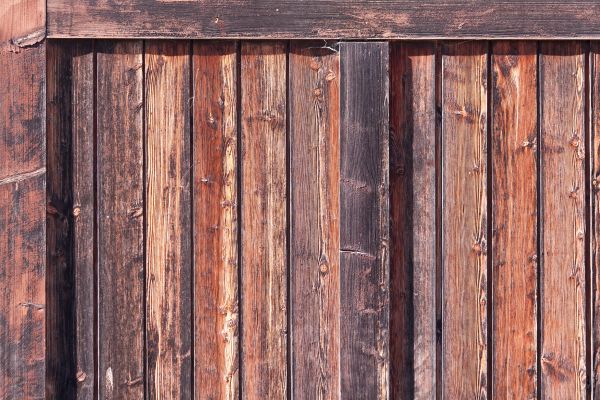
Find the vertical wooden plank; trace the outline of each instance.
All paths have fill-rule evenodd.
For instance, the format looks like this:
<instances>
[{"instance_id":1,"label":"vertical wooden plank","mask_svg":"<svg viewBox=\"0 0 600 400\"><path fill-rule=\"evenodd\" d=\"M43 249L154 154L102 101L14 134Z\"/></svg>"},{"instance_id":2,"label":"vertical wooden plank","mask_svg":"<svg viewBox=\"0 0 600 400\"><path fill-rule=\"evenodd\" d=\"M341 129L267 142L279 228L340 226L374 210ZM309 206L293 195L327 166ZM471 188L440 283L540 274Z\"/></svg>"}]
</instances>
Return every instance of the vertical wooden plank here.
<instances>
[{"instance_id":1,"label":"vertical wooden plank","mask_svg":"<svg viewBox=\"0 0 600 400\"><path fill-rule=\"evenodd\" d=\"M132 398L142 398L144 394L144 226L145 211L143 187L143 53L142 41L97 42L97 160L98 232L99 308L99 397L105 399Z\"/></svg>"},{"instance_id":2,"label":"vertical wooden plank","mask_svg":"<svg viewBox=\"0 0 600 400\"><path fill-rule=\"evenodd\" d=\"M340 341L341 397L357 399L385 399L389 397L388 381L389 375L389 269L388 240L389 220L388 199L388 127L388 44L384 42L354 42L340 44L341 65L340 193Z\"/></svg>"},{"instance_id":3,"label":"vertical wooden plank","mask_svg":"<svg viewBox=\"0 0 600 400\"><path fill-rule=\"evenodd\" d=\"M0 6L0 136L0 398L9 400L45 398L45 327L46 229L45 225L46 165L46 70L46 44L42 42L45 36L45 0L6 0Z\"/></svg>"},{"instance_id":4,"label":"vertical wooden plank","mask_svg":"<svg viewBox=\"0 0 600 400\"><path fill-rule=\"evenodd\" d=\"M537 397L537 186L537 44L533 42L498 42L493 44L492 69L492 149L492 211L493 307L492 335L493 351L493 398L500 399L514 398L532 399Z\"/></svg>"},{"instance_id":5,"label":"vertical wooden plank","mask_svg":"<svg viewBox=\"0 0 600 400\"><path fill-rule=\"evenodd\" d=\"M435 43L397 43L390 48L390 123L390 281L390 359L391 387L390 397L394 399L433 399L436 392L436 212L436 181L435 160L436 154Z\"/></svg>"},{"instance_id":6,"label":"vertical wooden plank","mask_svg":"<svg viewBox=\"0 0 600 400\"><path fill-rule=\"evenodd\" d=\"M241 239L242 277L241 281L242 299L242 396L249 399L284 399L287 391L287 273L286 202L287 198L286 157L286 45L281 42L243 42L241 49L241 112L242 180Z\"/></svg>"},{"instance_id":7,"label":"vertical wooden plank","mask_svg":"<svg viewBox=\"0 0 600 400\"><path fill-rule=\"evenodd\" d=\"M584 166L585 158L585 96L584 92L585 72L584 51L580 42L542 42L540 60L541 146L541 224L542 228L541 249L541 375L542 398L560 398L585 399L586 386L585 305L585 198Z\"/></svg>"},{"instance_id":8,"label":"vertical wooden plank","mask_svg":"<svg viewBox=\"0 0 600 400\"><path fill-rule=\"evenodd\" d=\"M239 353L238 256L238 208L237 165L238 161L237 86L237 46L235 42L198 42L193 43L193 71L194 93L193 101L194 207L194 258L195 372L195 399L209 398L233 400L239 398Z\"/></svg>"},{"instance_id":9,"label":"vertical wooden plank","mask_svg":"<svg viewBox=\"0 0 600 400\"><path fill-rule=\"evenodd\" d=\"M443 396L448 399L461 398L485 399L487 388L487 184L487 141L487 43L472 41L446 44L442 62L443 85L442 94L442 227L442 259L443 289L442 334L442 362Z\"/></svg>"},{"instance_id":10,"label":"vertical wooden plank","mask_svg":"<svg viewBox=\"0 0 600 400\"><path fill-rule=\"evenodd\" d=\"M591 119L591 146L590 150L591 158L591 211L590 216L592 220L591 247L592 288L590 288L592 295L592 341L590 350L592 357L592 369L590 379L592 386L592 398L600 398L600 326L597 322L600 312L600 276L598 264L600 253L600 220L598 216L600 212L600 91L600 44L592 41L590 51L591 101L590 105Z\"/></svg>"},{"instance_id":11,"label":"vertical wooden plank","mask_svg":"<svg viewBox=\"0 0 600 400\"><path fill-rule=\"evenodd\" d=\"M304 42L292 42L289 58L289 75L290 161L291 199L290 286L292 395L309 399L336 399L339 395L339 333L339 249L339 115L340 111L339 92L339 54L327 49L321 49L322 43Z\"/></svg>"},{"instance_id":12,"label":"vertical wooden plank","mask_svg":"<svg viewBox=\"0 0 600 400\"><path fill-rule=\"evenodd\" d=\"M190 399L192 371L191 340L192 335L191 320L192 305L191 300L192 276L191 264L190 129L190 46L188 41L148 41L145 50L146 163L145 167L146 201L146 294L147 375L148 397L153 398Z\"/></svg>"},{"instance_id":13,"label":"vertical wooden plank","mask_svg":"<svg viewBox=\"0 0 600 400\"><path fill-rule=\"evenodd\" d=\"M92 399L94 380L94 244L93 109L93 43L89 41L59 41L48 43L47 127L48 149L47 197L48 201L47 238L47 349L46 353L47 371L46 393L49 398L65 398Z\"/></svg>"}]
</instances>

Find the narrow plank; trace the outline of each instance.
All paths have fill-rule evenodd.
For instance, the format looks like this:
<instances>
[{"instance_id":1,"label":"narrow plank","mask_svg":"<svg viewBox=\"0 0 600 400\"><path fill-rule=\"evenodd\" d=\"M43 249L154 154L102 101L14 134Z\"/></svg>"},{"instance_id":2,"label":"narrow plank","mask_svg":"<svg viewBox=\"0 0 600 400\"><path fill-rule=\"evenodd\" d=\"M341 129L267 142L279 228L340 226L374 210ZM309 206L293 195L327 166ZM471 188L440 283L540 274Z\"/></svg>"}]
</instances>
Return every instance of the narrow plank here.
<instances>
[{"instance_id":1,"label":"narrow plank","mask_svg":"<svg viewBox=\"0 0 600 400\"><path fill-rule=\"evenodd\" d=\"M444 398L462 398L485 399L487 388L487 242L487 142L487 42L450 42L444 46L442 65L442 127L442 272L443 276L442 333L442 393Z\"/></svg>"},{"instance_id":2,"label":"narrow plank","mask_svg":"<svg viewBox=\"0 0 600 400\"><path fill-rule=\"evenodd\" d=\"M142 398L144 394L144 231L145 209L143 187L143 70L142 41L97 42L97 165L99 312L98 318L99 330L99 397L105 399L132 398Z\"/></svg>"},{"instance_id":3,"label":"narrow plank","mask_svg":"<svg viewBox=\"0 0 600 400\"><path fill-rule=\"evenodd\" d=\"M191 353L192 331L191 323L192 301L191 237L190 126L190 44L186 41L149 41L145 48L146 163L145 167L146 219L146 301L147 385L149 398L191 399L192 357Z\"/></svg>"},{"instance_id":4,"label":"narrow plank","mask_svg":"<svg viewBox=\"0 0 600 400\"><path fill-rule=\"evenodd\" d=\"M591 247L592 288L590 288L592 295L592 319L590 324L592 328L591 346L592 368L590 379L592 386L592 398L600 398L600 325L596 323L600 313L600 275L598 265L598 258L600 254L600 220L598 216L600 209L600 141L599 137L600 131L600 92L600 44L592 42L590 50L591 105L590 109L591 125L591 145L590 149L591 161L591 204L590 217L592 221L592 229L590 233Z\"/></svg>"},{"instance_id":5,"label":"narrow plank","mask_svg":"<svg viewBox=\"0 0 600 400\"><path fill-rule=\"evenodd\" d=\"M586 39L599 38L600 23L595 16L600 14L600 4L593 0L505 0L499 3L486 0L396 0L392 1L376 0L347 1L341 0L308 0L304 1L284 0L240 0L221 2L199 0L177 1L151 0L121 0L116 8L111 2L94 0L49 0L48 5L48 29L51 37L93 37L116 38L128 37L181 38L226 38L317 39L321 38L372 39L432 39L545 38Z\"/></svg>"},{"instance_id":6,"label":"narrow plank","mask_svg":"<svg viewBox=\"0 0 600 400\"><path fill-rule=\"evenodd\" d=\"M193 79L194 85L193 110L194 132L193 143L194 165L194 262L195 364L195 399L209 398L233 400L239 398L239 329L238 278L238 208L237 165L238 161L237 86L237 44L232 42L193 42Z\"/></svg>"},{"instance_id":7,"label":"narrow plank","mask_svg":"<svg viewBox=\"0 0 600 400\"><path fill-rule=\"evenodd\" d=\"M339 54L329 49L318 48L324 43L304 42L292 42L289 57L290 178L291 182L290 215L291 240L290 247L290 286L292 395L310 399L336 399L339 395L339 353L339 314L340 310L339 283L339 143L340 87Z\"/></svg>"},{"instance_id":8,"label":"narrow plank","mask_svg":"<svg viewBox=\"0 0 600 400\"><path fill-rule=\"evenodd\" d=\"M584 181L585 145L584 135L585 123L585 96L584 92L585 72L584 51L580 42L543 42L541 46L540 62L541 144L541 222L542 226L541 251L541 389L543 398L559 398L584 399L586 394L585 291L585 185Z\"/></svg>"},{"instance_id":9,"label":"narrow plank","mask_svg":"<svg viewBox=\"0 0 600 400\"><path fill-rule=\"evenodd\" d=\"M493 293L492 302L494 311L492 323L493 369L492 382L493 398L500 399L514 398L525 399L537 399L537 243L537 97L537 44L533 42L496 42L493 46L491 87L492 93L492 137L491 150L493 175L492 188L492 225Z\"/></svg>"},{"instance_id":10,"label":"narrow plank","mask_svg":"<svg viewBox=\"0 0 600 400\"><path fill-rule=\"evenodd\" d=\"M93 109L93 43L89 41L56 41L48 43L47 64L48 81L47 90L47 163L48 167L47 180L48 213L47 224L47 308L46 395L50 398L68 398L91 399L93 395L94 377L94 244Z\"/></svg>"},{"instance_id":11,"label":"narrow plank","mask_svg":"<svg viewBox=\"0 0 600 400\"><path fill-rule=\"evenodd\" d=\"M396 43L390 49L390 207L390 349L391 399L433 399L436 392L436 221L436 156L435 43Z\"/></svg>"},{"instance_id":12,"label":"narrow plank","mask_svg":"<svg viewBox=\"0 0 600 400\"><path fill-rule=\"evenodd\" d=\"M287 397L287 268L286 207L287 193L286 164L286 45L281 42L243 42L241 48L241 156L242 172L241 236L242 345L242 397L249 399L279 399Z\"/></svg>"},{"instance_id":13,"label":"narrow plank","mask_svg":"<svg viewBox=\"0 0 600 400\"><path fill-rule=\"evenodd\" d=\"M45 291L46 269L46 158L46 44L41 42L45 36L45 2L41 0L7 0L0 5L0 85L0 398L10 400L44 398L45 394L46 306Z\"/></svg>"},{"instance_id":14,"label":"narrow plank","mask_svg":"<svg viewBox=\"0 0 600 400\"><path fill-rule=\"evenodd\" d=\"M357 399L387 399L389 395L389 271L388 238L389 223L388 196L388 139L389 135L388 104L388 44L384 42L354 42L340 44L341 70L340 187L340 342L341 397Z\"/></svg>"}]
</instances>

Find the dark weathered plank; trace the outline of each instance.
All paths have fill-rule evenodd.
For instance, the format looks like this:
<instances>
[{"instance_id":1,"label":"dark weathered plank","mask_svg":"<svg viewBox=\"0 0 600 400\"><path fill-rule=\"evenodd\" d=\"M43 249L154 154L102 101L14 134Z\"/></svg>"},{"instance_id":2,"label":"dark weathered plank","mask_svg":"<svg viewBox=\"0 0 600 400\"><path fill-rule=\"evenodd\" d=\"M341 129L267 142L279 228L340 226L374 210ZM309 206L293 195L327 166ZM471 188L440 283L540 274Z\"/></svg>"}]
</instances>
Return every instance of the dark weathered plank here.
<instances>
[{"instance_id":1,"label":"dark weathered plank","mask_svg":"<svg viewBox=\"0 0 600 400\"><path fill-rule=\"evenodd\" d=\"M146 219L146 313L147 377L148 397L153 398L190 399L192 389L192 327L191 323L192 301L191 219L190 100L190 43L186 41L149 41L145 48L145 116L146 120L145 169Z\"/></svg>"},{"instance_id":2,"label":"dark weathered plank","mask_svg":"<svg viewBox=\"0 0 600 400\"><path fill-rule=\"evenodd\" d=\"M357 399L386 399L389 395L388 383L389 367L389 265L388 242L389 219L388 200L388 139L389 135L388 104L388 44L383 42L355 42L340 44L341 64L340 194L340 342L341 397Z\"/></svg>"},{"instance_id":3,"label":"dark weathered plank","mask_svg":"<svg viewBox=\"0 0 600 400\"><path fill-rule=\"evenodd\" d=\"M39 42L44 38L45 4L44 0L6 0L0 6L0 366L0 398L9 400L45 398L45 340L46 216L46 98L46 44Z\"/></svg>"},{"instance_id":4,"label":"dark weathered plank","mask_svg":"<svg viewBox=\"0 0 600 400\"><path fill-rule=\"evenodd\" d=\"M584 51L580 42L543 42L541 46L540 62L541 144L541 300L541 389L543 398L555 398L584 399L586 391L585 288L585 185L584 180L585 144L585 94L584 90L585 74Z\"/></svg>"},{"instance_id":5,"label":"dark weathered plank","mask_svg":"<svg viewBox=\"0 0 600 400\"><path fill-rule=\"evenodd\" d=\"M93 109L93 43L89 41L65 42L49 42L47 60L48 66L47 105L48 171L47 186L48 208L47 231L47 349L46 353L47 371L46 393L49 398L67 398L92 399L94 382L94 244Z\"/></svg>"},{"instance_id":6,"label":"dark weathered plank","mask_svg":"<svg viewBox=\"0 0 600 400\"><path fill-rule=\"evenodd\" d=\"M493 366L492 382L494 399L534 399L537 395L537 365L536 361L537 337L536 303L537 299L537 109L537 46L535 42L498 42L493 45L491 90L492 94L492 136L491 151L493 176L492 187L492 256L493 263L492 294L493 313L492 328Z\"/></svg>"},{"instance_id":7,"label":"dark weathered plank","mask_svg":"<svg viewBox=\"0 0 600 400\"><path fill-rule=\"evenodd\" d=\"M590 379L593 398L600 398L600 324L596 323L600 315L600 270L598 266L598 262L600 255L600 220L599 216L600 210L600 46L599 42L592 42L590 49L591 104L590 108L591 118L590 130L591 144L590 152L591 160L591 205L590 216L592 223L592 229L590 233L591 245L591 266L592 278L590 290L592 294L592 317L591 324L592 328L591 345L591 355L592 367Z\"/></svg>"},{"instance_id":8,"label":"dark weathered plank","mask_svg":"<svg viewBox=\"0 0 600 400\"><path fill-rule=\"evenodd\" d=\"M99 332L99 397L105 399L142 398L144 393L144 218L145 212L143 186L143 91L143 58L141 41L121 41L117 42L97 42L97 168L99 309L98 314Z\"/></svg>"},{"instance_id":9,"label":"dark weathered plank","mask_svg":"<svg viewBox=\"0 0 600 400\"><path fill-rule=\"evenodd\" d=\"M391 376L390 395L392 399L433 399L436 392L436 300L436 181L435 160L436 154L435 43L397 43L390 50L390 205L390 372Z\"/></svg>"},{"instance_id":10,"label":"dark weathered plank","mask_svg":"<svg viewBox=\"0 0 600 400\"><path fill-rule=\"evenodd\" d=\"M193 42L193 107L194 135L193 139L194 213L194 293L195 337L194 350L195 386L194 393L196 399L210 398L228 400L239 399L239 334L238 275L238 242L237 131L237 45L233 42Z\"/></svg>"},{"instance_id":11,"label":"dark weathered plank","mask_svg":"<svg viewBox=\"0 0 600 400\"><path fill-rule=\"evenodd\" d=\"M305 42L292 42L289 58L290 178L291 183L290 303L292 387L293 395L308 399L337 399L339 395L339 339L339 308L339 143L340 87L339 54L331 50L319 48L323 43Z\"/></svg>"},{"instance_id":12,"label":"dark weathered plank","mask_svg":"<svg viewBox=\"0 0 600 400\"><path fill-rule=\"evenodd\" d=\"M277 38L468 38L600 38L600 22L596 17L600 12L600 4L591 0L508 0L491 2L486 0L450 0L438 1L402 0L322 1L266 0L262 1L240 0L221 2L201 0L179 1L145 0L127 0L119 2L118 8L113 2L90 0L48 0L48 28L51 37L155 37L234 38L238 37Z\"/></svg>"},{"instance_id":13,"label":"dark weathered plank","mask_svg":"<svg viewBox=\"0 0 600 400\"><path fill-rule=\"evenodd\" d=\"M241 234L242 350L242 396L249 399L276 399L285 398L287 390L287 272L286 203L287 197L286 158L286 45L281 42L244 42L241 47L241 166L242 185Z\"/></svg>"},{"instance_id":14,"label":"dark weathered plank","mask_svg":"<svg viewBox=\"0 0 600 400\"><path fill-rule=\"evenodd\" d=\"M487 42L463 42L445 44L442 65L443 88L442 93L442 219L442 256L443 289L442 320L442 393L445 398L451 399L460 398L485 399L487 388L487 220L487 159L486 155L487 115Z\"/></svg>"}]
</instances>

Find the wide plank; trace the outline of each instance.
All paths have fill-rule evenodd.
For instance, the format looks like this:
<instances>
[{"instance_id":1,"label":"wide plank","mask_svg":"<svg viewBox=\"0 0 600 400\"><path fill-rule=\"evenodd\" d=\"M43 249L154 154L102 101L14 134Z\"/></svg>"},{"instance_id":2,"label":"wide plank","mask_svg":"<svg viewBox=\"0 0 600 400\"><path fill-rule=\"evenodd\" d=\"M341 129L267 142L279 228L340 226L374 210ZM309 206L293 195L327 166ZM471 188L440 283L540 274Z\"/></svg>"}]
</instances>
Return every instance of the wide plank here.
<instances>
[{"instance_id":1,"label":"wide plank","mask_svg":"<svg viewBox=\"0 0 600 400\"><path fill-rule=\"evenodd\" d=\"M391 399L433 399L436 392L436 253L436 142L436 44L429 42L419 43L396 43L390 47L390 200L390 392Z\"/></svg>"},{"instance_id":2,"label":"wide plank","mask_svg":"<svg viewBox=\"0 0 600 400\"><path fill-rule=\"evenodd\" d=\"M585 237L586 233L585 212L585 75L585 53L582 42L545 42L540 44L540 97L541 113L540 117L541 141L541 239L541 295L541 327L541 393L543 398L585 399L587 376L586 369L585 292L586 288Z\"/></svg>"},{"instance_id":3,"label":"wide plank","mask_svg":"<svg viewBox=\"0 0 600 400\"><path fill-rule=\"evenodd\" d=\"M487 243L487 76L487 42L449 42L444 45L442 64L442 193L442 294L442 393L444 398L453 399L460 398L485 399L487 388Z\"/></svg>"},{"instance_id":4,"label":"wide plank","mask_svg":"<svg viewBox=\"0 0 600 400\"><path fill-rule=\"evenodd\" d=\"M288 390L287 383L287 208L286 101L286 42L253 42L243 42L241 46L241 182L241 312L242 318L241 391L243 399L284 399Z\"/></svg>"},{"instance_id":5,"label":"wide plank","mask_svg":"<svg viewBox=\"0 0 600 400\"><path fill-rule=\"evenodd\" d=\"M144 199L143 74L143 45L141 41L100 41L96 43L97 57L97 153L98 255L98 311L99 397L105 399L142 398L144 394L144 338L145 298L144 233L145 207Z\"/></svg>"},{"instance_id":6,"label":"wide plank","mask_svg":"<svg viewBox=\"0 0 600 400\"><path fill-rule=\"evenodd\" d=\"M145 47L145 100L146 140L145 144L146 254L146 331L147 353L147 385L149 398L190 399L192 390L192 323L190 315L192 310L191 223L190 93L190 41L148 41Z\"/></svg>"},{"instance_id":7,"label":"wide plank","mask_svg":"<svg viewBox=\"0 0 600 400\"><path fill-rule=\"evenodd\" d=\"M537 248L537 103L537 44L533 42L495 42L492 49L491 115L492 123L491 153L493 174L492 187L492 253L493 273L492 277L493 293L492 345L493 351L492 381L493 399L532 399L537 397L537 267L538 263Z\"/></svg>"},{"instance_id":8,"label":"wide plank","mask_svg":"<svg viewBox=\"0 0 600 400\"><path fill-rule=\"evenodd\" d=\"M237 77L238 45L234 42L193 42L193 110L194 134L193 139L194 213L194 315L195 321L194 356L194 393L197 400L208 398L230 400L239 399L239 357L238 246L238 140Z\"/></svg>"},{"instance_id":9,"label":"wide plank","mask_svg":"<svg viewBox=\"0 0 600 400\"><path fill-rule=\"evenodd\" d=\"M323 47L323 42L292 42L289 54L290 179L292 183L290 196L290 302L292 395L308 399L337 399L339 395L339 379L340 375L339 358L339 317L340 307L339 284L339 193L340 155L339 151L340 81L339 53Z\"/></svg>"},{"instance_id":10,"label":"wide plank","mask_svg":"<svg viewBox=\"0 0 600 400\"><path fill-rule=\"evenodd\" d=\"M388 399L389 393L389 258L388 240L389 220L388 197L388 144L389 140L388 97L388 44L384 42L345 42L340 45L341 82L340 165L340 341L341 398L364 399Z\"/></svg>"}]
</instances>

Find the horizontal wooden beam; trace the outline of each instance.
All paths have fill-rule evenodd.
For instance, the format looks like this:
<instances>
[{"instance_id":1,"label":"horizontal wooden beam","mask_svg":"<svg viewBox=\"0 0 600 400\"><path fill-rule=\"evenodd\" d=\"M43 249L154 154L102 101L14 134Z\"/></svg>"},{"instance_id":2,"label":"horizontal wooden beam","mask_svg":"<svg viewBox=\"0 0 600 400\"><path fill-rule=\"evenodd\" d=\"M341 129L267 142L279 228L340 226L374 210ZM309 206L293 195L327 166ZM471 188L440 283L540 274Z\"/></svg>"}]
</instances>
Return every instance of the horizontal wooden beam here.
<instances>
[{"instance_id":1,"label":"horizontal wooden beam","mask_svg":"<svg viewBox=\"0 0 600 400\"><path fill-rule=\"evenodd\" d=\"M549 0L545 1L517 0L492 1L486 0L366 0L349 2L341 0L261 0L233 0L226 2L216 2L212 0L122 0L117 8L113 2L93 0L47 0L49 38L258 38L389 39L493 39L497 38L562 39L600 39L600 2L593 0Z\"/></svg>"}]
</instances>

